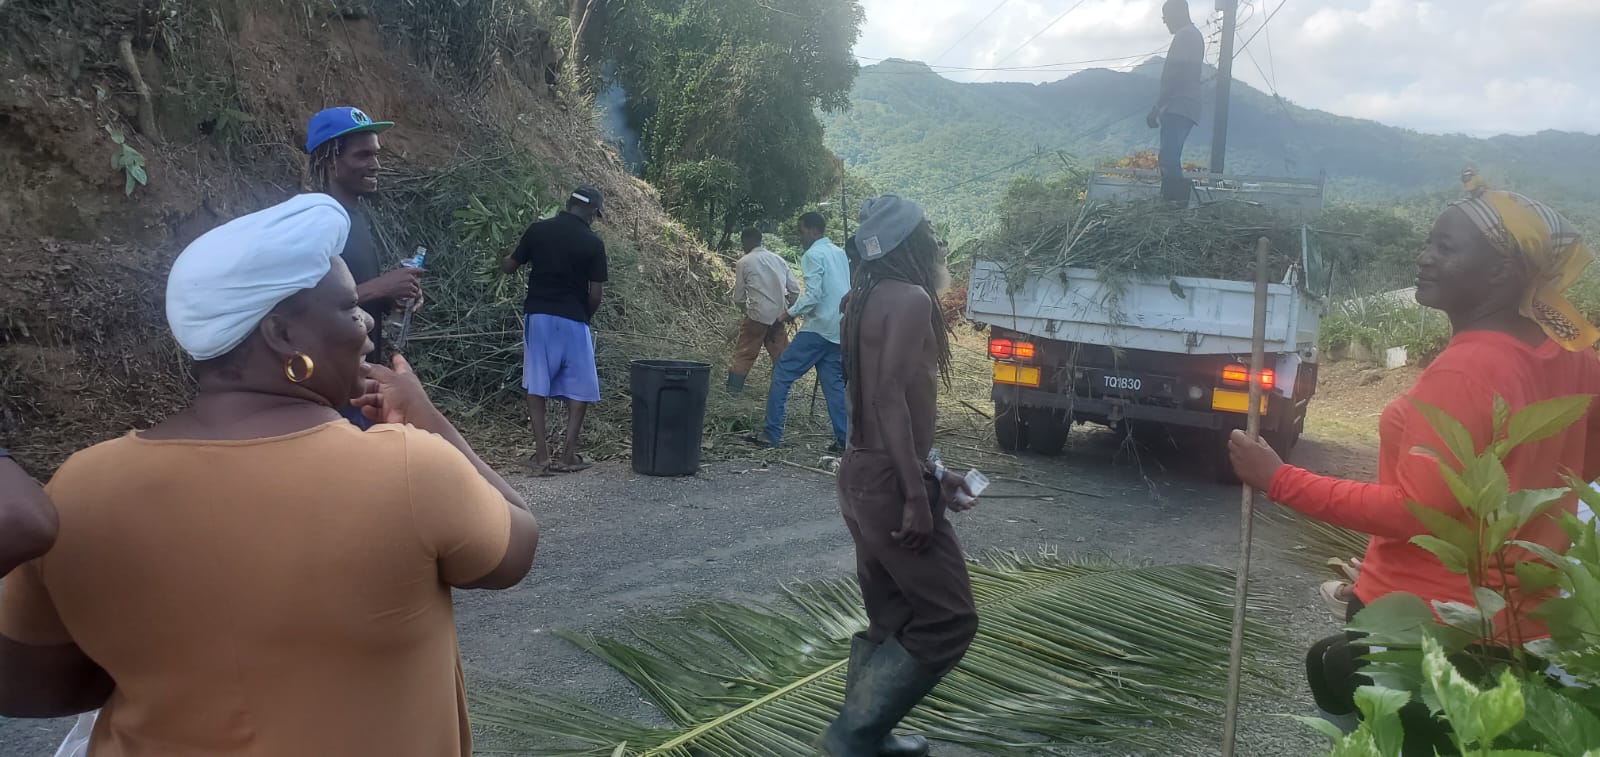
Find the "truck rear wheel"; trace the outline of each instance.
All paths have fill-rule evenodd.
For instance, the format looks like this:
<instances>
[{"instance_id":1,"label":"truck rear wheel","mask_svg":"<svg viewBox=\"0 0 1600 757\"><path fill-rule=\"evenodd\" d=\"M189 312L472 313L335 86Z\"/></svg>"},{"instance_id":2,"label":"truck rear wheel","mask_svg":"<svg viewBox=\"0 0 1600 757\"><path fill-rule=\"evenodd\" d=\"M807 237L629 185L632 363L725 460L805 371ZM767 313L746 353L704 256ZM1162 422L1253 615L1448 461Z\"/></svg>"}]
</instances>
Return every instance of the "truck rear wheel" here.
<instances>
[{"instance_id":1,"label":"truck rear wheel","mask_svg":"<svg viewBox=\"0 0 1600 757\"><path fill-rule=\"evenodd\" d=\"M1026 436L1028 447L1038 455L1053 456L1061 453L1069 436L1071 424L1070 415L1063 411L1040 408L1030 408L1026 416Z\"/></svg>"},{"instance_id":2,"label":"truck rear wheel","mask_svg":"<svg viewBox=\"0 0 1600 757\"><path fill-rule=\"evenodd\" d=\"M1286 463L1290 458L1298 442L1300 434L1296 428L1289 430L1263 433L1262 438Z\"/></svg>"},{"instance_id":3,"label":"truck rear wheel","mask_svg":"<svg viewBox=\"0 0 1600 757\"><path fill-rule=\"evenodd\" d=\"M1303 408L1298 415L1275 431L1262 433L1262 437L1285 462L1289 460L1301 437L1304 428L1305 414Z\"/></svg>"},{"instance_id":4,"label":"truck rear wheel","mask_svg":"<svg viewBox=\"0 0 1600 757\"><path fill-rule=\"evenodd\" d=\"M1019 451L1027 447L1027 425L1021 420L1019 408L996 403L995 409L994 426L997 445L1001 450L1009 452Z\"/></svg>"},{"instance_id":5,"label":"truck rear wheel","mask_svg":"<svg viewBox=\"0 0 1600 757\"><path fill-rule=\"evenodd\" d=\"M1229 451L1229 441L1233 430L1229 429L1219 433L1207 434L1204 438L1208 448L1205 452L1205 458L1209 461L1212 475L1218 483L1238 486L1241 482L1234 470Z\"/></svg>"}]
</instances>

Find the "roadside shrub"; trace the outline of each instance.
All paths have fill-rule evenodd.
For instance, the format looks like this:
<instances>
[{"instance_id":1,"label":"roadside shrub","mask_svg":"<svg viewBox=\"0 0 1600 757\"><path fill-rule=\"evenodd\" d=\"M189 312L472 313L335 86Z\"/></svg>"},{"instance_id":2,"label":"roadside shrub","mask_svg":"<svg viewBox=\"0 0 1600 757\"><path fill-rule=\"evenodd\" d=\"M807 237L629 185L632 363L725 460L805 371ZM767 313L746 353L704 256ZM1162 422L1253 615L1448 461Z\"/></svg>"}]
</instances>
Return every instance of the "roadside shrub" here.
<instances>
[{"instance_id":1,"label":"roadside shrub","mask_svg":"<svg viewBox=\"0 0 1600 757\"><path fill-rule=\"evenodd\" d=\"M1359 297L1334 305L1322 321L1320 340L1322 350L1334 353L1359 352L1358 347L1377 357L1393 347L1405 347L1411 361L1425 364L1438 355L1448 343L1451 336L1450 326L1443 313L1416 305L1407 294L1396 292Z\"/></svg>"}]
</instances>

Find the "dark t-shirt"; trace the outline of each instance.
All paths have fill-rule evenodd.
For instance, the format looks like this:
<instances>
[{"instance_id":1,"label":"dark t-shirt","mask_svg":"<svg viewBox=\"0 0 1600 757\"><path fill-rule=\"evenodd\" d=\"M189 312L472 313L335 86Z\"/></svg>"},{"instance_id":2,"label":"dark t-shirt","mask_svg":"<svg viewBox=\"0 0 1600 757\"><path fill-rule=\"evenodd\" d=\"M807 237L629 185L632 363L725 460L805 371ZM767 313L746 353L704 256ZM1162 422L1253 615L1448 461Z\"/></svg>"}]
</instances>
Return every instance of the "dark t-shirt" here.
<instances>
[{"instance_id":1,"label":"dark t-shirt","mask_svg":"<svg viewBox=\"0 0 1600 757\"><path fill-rule=\"evenodd\" d=\"M525 314L546 314L584 323L589 321L591 314L588 309L589 284L608 281L608 266L604 244L584 220L564 210L554 217L535 223L527 229L513 255L517 262L528 266L528 290L525 302Z\"/></svg>"},{"instance_id":2,"label":"dark t-shirt","mask_svg":"<svg viewBox=\"0 0 1600 757\"><path fill-rule=\"evenodd\" d=\"M351 225L346 244L341 254L355 281L358 285L375 278L381 274L380 251L379 246L371 229L371 220L363 206L346 207L351 216ZM393 303L387 300L374 300L361 305L374 318L374 329L369 335L376 347L368 358L369 362L377 362L381 357L383 350L383 321Z\"/></svg>"}]
</instances>

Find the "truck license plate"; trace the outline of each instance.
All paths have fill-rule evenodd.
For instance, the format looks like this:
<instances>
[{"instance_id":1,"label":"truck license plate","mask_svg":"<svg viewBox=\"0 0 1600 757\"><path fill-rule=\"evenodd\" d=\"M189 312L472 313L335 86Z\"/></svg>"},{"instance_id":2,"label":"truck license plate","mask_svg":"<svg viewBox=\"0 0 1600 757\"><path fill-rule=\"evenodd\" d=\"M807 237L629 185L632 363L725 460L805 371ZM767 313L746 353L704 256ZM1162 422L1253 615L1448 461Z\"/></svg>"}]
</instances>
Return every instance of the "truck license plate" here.
<instances>
[{"instance_id":1,"label":"truck license plate","mask_svg":"<svg viewBox=\"0 0 1600 757\"><path fill-rule=\"evenodd\" d=\"M1139 392L1143 391L1144 385L1143 379L1138 377L1127 377L1108 375L1103 375L1103 388L1109 390Z\"/></svg>"}]
</instances>

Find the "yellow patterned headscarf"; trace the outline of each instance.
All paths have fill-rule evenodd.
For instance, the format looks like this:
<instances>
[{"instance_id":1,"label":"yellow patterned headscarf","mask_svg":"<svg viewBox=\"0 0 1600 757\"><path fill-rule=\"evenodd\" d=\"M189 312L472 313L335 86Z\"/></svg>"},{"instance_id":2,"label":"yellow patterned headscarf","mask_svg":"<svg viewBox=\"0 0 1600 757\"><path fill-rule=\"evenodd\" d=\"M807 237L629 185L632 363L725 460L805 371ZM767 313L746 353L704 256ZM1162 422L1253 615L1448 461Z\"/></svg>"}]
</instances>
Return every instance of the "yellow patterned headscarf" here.
<instances>
[{"instance_id":1,"label":"yellow patterned headscarf","mask_svg":"<svg viewBox=\"0 0 1600 757\"><path fill-rule=\"evenodd\" d=\"M1564 293L1580 276L1593 258L1580 235L1564 217L1546 205L1512 192L1492 190L1474 170L1466 169L1461 178L1468 197L1451 205L1464 211L1495 248L1521 263L1529 273L1529 286L1523 297L1521 313L1539 324L1548 336L1571 352L1591 348L1600 340L1600 331L1573 306Z\"/></svg>"}]
</instances>

